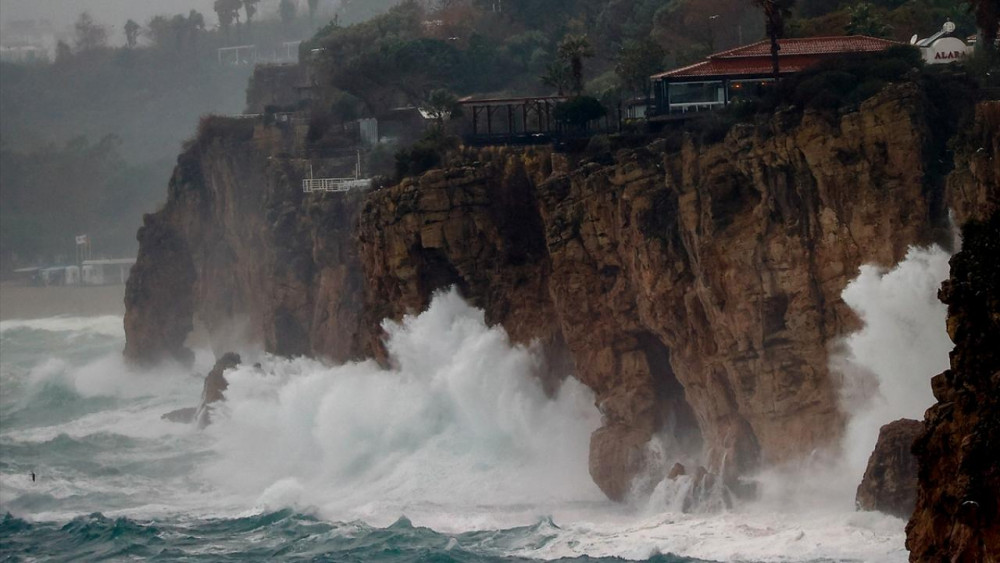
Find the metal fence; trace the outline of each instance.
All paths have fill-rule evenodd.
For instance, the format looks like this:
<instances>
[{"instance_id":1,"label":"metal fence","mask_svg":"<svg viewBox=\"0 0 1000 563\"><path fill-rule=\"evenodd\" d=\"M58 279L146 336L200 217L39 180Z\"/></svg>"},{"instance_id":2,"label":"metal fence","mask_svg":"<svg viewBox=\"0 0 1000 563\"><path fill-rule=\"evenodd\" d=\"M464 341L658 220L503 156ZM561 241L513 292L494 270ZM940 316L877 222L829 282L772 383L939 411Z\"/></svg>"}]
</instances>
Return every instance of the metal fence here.
<instances>
[{"instance_id":1,"label":"metal fence","mask_svg":"<svg viewBox=\"0 0 1000 563\"><path fill-rule=\"evenodd\" d=\"M367 190L371 188L372 183L372 179L342 178L310 178L302 180L302 185L304 193L323 192L348 192L352 190Z\"/></svg>"}]
</instances>

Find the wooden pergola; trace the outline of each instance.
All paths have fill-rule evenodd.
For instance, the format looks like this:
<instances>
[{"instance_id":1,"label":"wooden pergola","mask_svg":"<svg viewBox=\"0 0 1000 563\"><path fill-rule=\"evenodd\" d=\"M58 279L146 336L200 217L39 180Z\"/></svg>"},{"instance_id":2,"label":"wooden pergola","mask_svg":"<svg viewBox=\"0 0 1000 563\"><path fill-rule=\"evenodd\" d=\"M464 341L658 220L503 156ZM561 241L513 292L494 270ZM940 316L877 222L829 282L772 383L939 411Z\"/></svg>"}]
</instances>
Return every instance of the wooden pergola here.
<instances>
[{"instance_id":1,"label":"wooden pergola","mask_svg":"<svg viewBox=\"0 0 1000 563\"><path fill-rule=\"evenodd\" d=\"M558 132L559 128L553 114L556 105L567 100L566 96L545 96L539 97L501 98L480 99L464 98L458 102L471 117L471 136L477 138L505 137L510 138L539 134L543 135Z\"/></svg>"}]
</instances>

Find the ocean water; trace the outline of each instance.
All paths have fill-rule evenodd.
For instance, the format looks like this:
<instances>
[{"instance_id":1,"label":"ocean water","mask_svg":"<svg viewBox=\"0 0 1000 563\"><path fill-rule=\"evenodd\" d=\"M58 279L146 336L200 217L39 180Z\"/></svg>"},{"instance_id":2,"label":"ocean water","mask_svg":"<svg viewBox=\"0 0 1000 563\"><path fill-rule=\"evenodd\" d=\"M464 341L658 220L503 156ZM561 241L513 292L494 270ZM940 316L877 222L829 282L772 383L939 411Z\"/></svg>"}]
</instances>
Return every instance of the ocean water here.
<instances>
[{"instance_id":1,"label":"ocean water","mask_svg":"<svg viewBox=\"0 0 1000 563\"><path fill-rule=\"evenodd\" d=\"M486 327L482 314L451 292L439 295L427 312L385 326L393 365L387 370L369 361L332 367L309 359L284 359L244 350L244 365L226 375L231 384L208 429L161 420L161 414L198 404L203 375L214 360L208 351L198 351L194 373L172 365L138 372L120 360L124 339L121 317L54 318L0 322L0 542L0 561L160 560L415 561L744 561L749 562L906 561L902 519L853 511L853 490L861 476L832 480L829 475L854 472L845 455L813 456L794 467L771 468L760 475L762 498L726 511L684 514L677 510L678 491L663 483L652 497L623 505L606 501L586 470L589 435L601 422L590 391L571 378L549 398L533 376L541 363L533 348L512 345L502 329ZM925 294L941 276L940 251L926 251L900 283L927 286L914 290L914 298L930 304L925 316L941 316ZM874 319L898 314L877 309L871 286L892 283L893 272L871 270L858 279L869 284L852 305ZM886 382L860 350L878 331L848 343L838 365ZM847 392L844 405L871 419L872 404L855 404ZM890 322L915 324L929 321L902 317ZM929 348L917 338L897 345Z\"/></svg>"}]
</instances>

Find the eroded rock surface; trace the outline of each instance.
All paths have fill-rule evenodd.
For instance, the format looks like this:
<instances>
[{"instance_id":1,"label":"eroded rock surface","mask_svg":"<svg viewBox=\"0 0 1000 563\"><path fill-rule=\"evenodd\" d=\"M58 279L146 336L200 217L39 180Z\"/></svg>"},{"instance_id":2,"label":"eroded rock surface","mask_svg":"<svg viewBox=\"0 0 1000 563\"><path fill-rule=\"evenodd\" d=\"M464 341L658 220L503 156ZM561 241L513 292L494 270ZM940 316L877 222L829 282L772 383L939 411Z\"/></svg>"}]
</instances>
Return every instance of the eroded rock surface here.
<instances>
[{"instance_id":1,"label":"eroded rock surface","mask_svg":"<svg viewBox=\"0 0 1000 563\"><path fill-rule=\"evenodd\" d=\"M228 382L225 377L225 372L238 366L241 362L240 355L233 353L227 353L218 359L212 369L206 377L204 383L201 402L194 417L201 429L211 423L211 405L224 400L224 393L228 386Z\"/></svg>"},{"instance_id":2,"label":"eroded rock surface","mask_svg":"<svg viewBox=\"0 0 1000 563\"><path fill-rule=\"evenodd\" d=\"M932 388L937 402L925 413L925 428L912 449L919 461L917 504L907 528L907 547L913 562L944 561L963 563L1000 561L1000 213L994 208L988 221L970 223L963 230L963 249L951 259L951 278L944 283L938 297L948 305L948 332L956 346L951 354L951 368L932 379Z\"/></svg>"},{"instance_id":3,"label":"eroded rock surface","mask_svg":"<svg viewBox=\"0 0 1000 563\"><path fill-rule=\"evenodd\" d=\"M307 132L291 121L284 125L250 120L210 119L180 157L165 208L147 219L135 275L128 281L127 355L137 362L187 356L182 345L193 315L205 324L217 350L232 349L233 333L276 354L317 356L339 361L366 356L385 359L379 322L425 309L435 291L452 285L520 344L539 343L548 390L555 390L561 377L572 374L593 390L605 423L591 438L590 469L595 481L610 498L623 499L636 483L657 483L678 459L700 459L706 471L739 491L736 478L768 462L787 461L840 440L844 417L838 407L837 380L828 373L828 343L859 326L839 294L863 263L894 265L910 246L945 238L944 179L924 169L929 103L915 86L897 86L864 103L858 112L786 114L735 128L717 144L658 142L586 162L545 149L469 149L462 162L369 194L303 194L299 183L313 165L317 177L346 175L334 160L310 158ZM975 202L987 176L978 172L948 187L955 200ZM655 456L646 444L661 444Z\"/></svg>"},{"instance_id":4,"label":"eroded rock surface","mask_svg":"<svg viewBox=\"0 0 1000 563\"><path fill-rule=\"evenodd\" d=\"M856 497L856 505L859 510L877 511L907 519L912 515L916 501L917 477L917 459L911 452L912 445L923 429L923 422L907 419L900 419L881 427L876 445L869 459L863 479L857 490Z\"/></svg>"},{"instance_id":5,"label":"eroded rock surface","mask_svg":"<svg viewBox=\"0 0 1000 563\"><path fill-rule=\"evenodd\" d=\"M708 472L721 474L728 484L764 462L780 462L836 442L842 426L835 379L828 374L828 343L858 325L839 295L862 263L894 264L911 244L930 243L943 223L928 199L940 186L925 174L920 157L928 133L916 90L900 87L866 103L861 111L831 121L828 115L807 114L800 122L784 115L758 126L738 126L719 145L701 146L689 141L674 149L661 142L642 149L617 152L611 163L565 166L558 155L492 151L468 167L437 171L370 196L361 217L359 238L374 320L424 308L433 290L452 283L521 342L536 339L564 343L576 365L575 375L594 391L606 424L592 437L590 467L596 482L613 499L623 499L638 474L671 466L649 468L643 444L664 431L688 453L704 451Z\"/></svg>"},{"instance_id":6,"label":"eroded rock surface","mask_svg":"<svg viewBox=\"0 0 1000 563\"><path fill-rule=\"evenodd\" d=\"M164 209L145 217L145 226L139 231L140 251L126 290L126 357L142 364L173 357L189 360L192 356L183 346L195 318L205 326L217 354L248 345L263 346L267 351L286 356L307 355L341 361L362 357L360 329L363 277L353 236L361 195L357 192L336 197L310 196L302 192L301 181L312 171L318 176L344 176L344 167L353 167L353 156L345 159L292 157L306 133L291 126L278 126L247 119L206 118L197 137L178 158Z\"/></svg>"}]
</instances>

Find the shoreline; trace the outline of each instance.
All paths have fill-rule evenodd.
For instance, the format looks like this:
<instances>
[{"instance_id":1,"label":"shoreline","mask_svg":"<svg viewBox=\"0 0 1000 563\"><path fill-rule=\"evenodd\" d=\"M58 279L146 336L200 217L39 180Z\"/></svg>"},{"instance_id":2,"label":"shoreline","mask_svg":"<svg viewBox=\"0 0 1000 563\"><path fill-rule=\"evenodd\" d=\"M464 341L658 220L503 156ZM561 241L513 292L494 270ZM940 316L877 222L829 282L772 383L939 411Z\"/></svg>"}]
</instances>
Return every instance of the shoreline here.
<instances>
[{"instance_id":1,"label":"shoreline","mask_svg":"<svg viewBox=\"0 0 1000 563\"><path fill-rule=\"evenodd\" d=\"M62 286L36 287L4 283L0 285L0 320L26 320L58 316L69 316L88 317L110 315L123 317L125 312L124 297L126 285L92 286Z\"/></svg>"}]
</instances>

